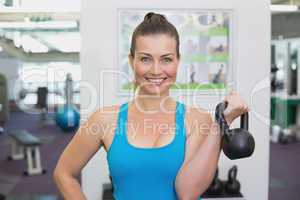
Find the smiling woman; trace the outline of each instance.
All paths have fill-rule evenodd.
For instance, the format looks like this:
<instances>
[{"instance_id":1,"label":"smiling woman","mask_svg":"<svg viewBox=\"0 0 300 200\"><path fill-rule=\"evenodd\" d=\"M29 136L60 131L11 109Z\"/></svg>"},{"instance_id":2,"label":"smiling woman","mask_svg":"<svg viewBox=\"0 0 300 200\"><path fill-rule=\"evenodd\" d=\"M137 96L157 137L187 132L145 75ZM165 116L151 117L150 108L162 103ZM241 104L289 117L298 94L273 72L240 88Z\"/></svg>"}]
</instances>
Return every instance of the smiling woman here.
<instances>
[{"instance_id":1,"label":"smiling woman","mask_svg":"<svg viewBox=\"0 0 300 200\"><path fill-rule=\"evenodd\" d=\"M140 87L141 91L149 93L158 93L162 95L166 95L166 93L171 85L175 82L179 60L179 58L175 50L176 42L173 38L165 34L160 34L153 36L139 36L136 40L138 44L133 55L131 53L129 57L131 66L134 72L135 78L135 86Z\"/></svg>"},{"instance_id":2,"label":"smiling woman","mask_svg":"<svg viewBox=\"0 0 300 200\"><path fill-rule=\"evenodd\" d=\"M202 109L190 107L170 97L170 87L176 80L178 65L180 60L179 45L179 38L176 28L162 15L150 12L145 16L143 21L137 26L133 34L129 56L129 62L134 73L134 83L138 90L133 100L116 106L105 106L94 113L81 127L63 153L54 172L56 182L65 199L86 199L75 177L77 176L85 165L98 150L99 146L103 146L107 152L107 159L114 190L114 200L151 200L156 199L179 200L197 200L207 188L214 177L220 152L220 143L221 139L217 125L213 122L210 114ZM227 98L228 103L225 118L229 124L235 118L247 111L247 107L243 100L235 93L231 93Z\"/></svg>"},{"instance_id":3,"label":"smiling woman","mask_svg":"<svg viewBox=\"0 0 300 200\"><path fill-rule=\"evenodd\" d=\"M161 95L166 95L166 93L170 87L176 80L176 75L180 57L179 48L179 36L175 27L170 23L166 19L163 15L148 13L145 17L144 21L136 28L132 36L129 60L131 66L134 72L135 78L134 84L136 89L139 86L142 91L153 93L158 93Z\"/></svg>"}]
</instances>

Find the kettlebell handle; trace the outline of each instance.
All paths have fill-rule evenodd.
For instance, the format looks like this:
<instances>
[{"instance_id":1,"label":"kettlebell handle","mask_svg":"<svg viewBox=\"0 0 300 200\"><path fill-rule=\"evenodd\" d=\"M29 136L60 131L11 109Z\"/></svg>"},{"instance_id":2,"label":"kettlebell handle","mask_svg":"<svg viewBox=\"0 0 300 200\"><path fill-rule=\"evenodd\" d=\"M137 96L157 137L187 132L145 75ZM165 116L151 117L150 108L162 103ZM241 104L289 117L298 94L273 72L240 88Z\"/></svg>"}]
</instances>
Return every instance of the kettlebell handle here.
<instances>
[{"instance_id":1,"label":"kettlebell handle","mask_svg":"<svg viewBox=\"0 0 300 200\"><path fill-rule=\"evenodd\" d=\"M228 176L228 180L231 184L233 181L234 180L236 180L237 174L237 167L235 164L229 171Z\"/></svg>"},{"instance_id":2,"label":"kettlebell handle","mask_svg":"<svg viewBox=\"0 0 300 200\"><path fill-rule=\"evenodd\" d=\"M226 131L230 130L229 129L229 127L225 119L224 112L225 109L227 108L228 102L225 101L220 103L216 106L215 115L215 119L218 123L220 127L220 130L222 135L226 134Z\"/></svg>"},{"instance_id":3,"label":"kettlebell handle","mask_svg":"<svg viewBox=\"0 0 300 200\"><path fill-rule=\"evenodd\" d=\"M249 126L248 128L249 121L248 123L249 117L248 116L248 112L245 113L241 115L240 123L240 127L243 129L248 130Z\"/></svg>"},{"instance_id":4,"label":"kettlebell handle","mask_svg":"<svg viewBox=\"0 0 300 200\"><path fill-rule=\"evenodd\" d=\"M221 126L222 133L224 133L224 131L229 129L229 126L225 119L224 112L228 105L228 103L227 101L223 101L217 105L216 114L215 112L215 117L217 121ZM248 130L249 118L248 111L240 116L240 127L243 129Z\"/></svg>"}]
</instances>

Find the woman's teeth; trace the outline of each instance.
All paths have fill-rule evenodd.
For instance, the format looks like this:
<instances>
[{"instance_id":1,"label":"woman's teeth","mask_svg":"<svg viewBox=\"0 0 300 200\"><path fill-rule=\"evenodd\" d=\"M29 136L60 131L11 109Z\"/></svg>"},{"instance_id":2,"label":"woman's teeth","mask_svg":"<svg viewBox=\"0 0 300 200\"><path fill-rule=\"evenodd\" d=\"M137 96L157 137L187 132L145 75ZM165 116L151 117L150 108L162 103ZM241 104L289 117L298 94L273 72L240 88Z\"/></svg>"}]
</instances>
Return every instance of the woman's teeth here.
<instances>
[{"instance_id":1,"label":"woman's teeth","mask_svg":"<svg viewBox=\"0 0 300 200\"><path fill-rule=\"evenodd\" d=\"M160 84L167 78L146 78L147 80L148 81L155 84Z\"/></svg>"}]
</instances>

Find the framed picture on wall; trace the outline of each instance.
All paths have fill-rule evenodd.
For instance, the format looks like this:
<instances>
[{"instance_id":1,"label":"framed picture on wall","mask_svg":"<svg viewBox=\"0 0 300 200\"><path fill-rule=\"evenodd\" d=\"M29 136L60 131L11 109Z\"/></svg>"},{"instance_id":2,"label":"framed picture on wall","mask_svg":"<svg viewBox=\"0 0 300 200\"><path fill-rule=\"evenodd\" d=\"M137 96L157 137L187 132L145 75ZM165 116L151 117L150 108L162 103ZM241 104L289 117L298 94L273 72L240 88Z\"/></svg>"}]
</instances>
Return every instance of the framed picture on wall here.
<instances>
[{"instance_id":1,"label":"framed picture on wall","mask_svg":"<svg viewBox=\"0 0 300 200\"><path fill-rule=\"evenodd\" d=\"M179 34L180 40L180 48L181 58L178 70L176 83L171 88L171 92L180 90L204 93L227 91L233 79L232 60L232 10L210 10L176 9L128 9L123 8L118 10L118 40L117 64L122 75L117 80L118 94L127 94L133 92L133 81L134 75L128 61L128 57L130 49L131 37L135 27L142 22L146 13L150 12L154 12L162 14L175 26Z\"/></svg>"}]
</instances>

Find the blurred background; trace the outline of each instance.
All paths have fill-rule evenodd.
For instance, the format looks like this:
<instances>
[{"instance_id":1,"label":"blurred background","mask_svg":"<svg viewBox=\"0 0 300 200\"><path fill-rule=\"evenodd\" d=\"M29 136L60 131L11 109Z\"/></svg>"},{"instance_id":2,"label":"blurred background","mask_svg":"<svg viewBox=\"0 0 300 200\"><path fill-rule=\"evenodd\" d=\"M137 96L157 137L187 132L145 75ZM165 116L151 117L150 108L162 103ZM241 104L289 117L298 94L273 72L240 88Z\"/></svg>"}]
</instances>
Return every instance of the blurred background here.
<instances>
[{"instance_id":1,"label":"blurred background","mask_svg":"<svg viewBox=\"0 0 300 200\"><path fill-rule=\"evenodd\" d=\"M80 0L0 0L0 114L0 193L2 198L19 200L32 199L58 199L59 195L53 182L52 173L59 156L66 145L70 140L78 125L79 119L79 95L78 85L81 78L81 69L79 61L80 43L79 23L80 15ZM19 153L25 150L20 148L20 143L26 146L25 152L29 152L24 156ZM15 134L15 139L7 134ZM24 158L31 157L31 162ZM72 120L66 121L66 117Z\"/></svg>"},{"instance_id":2,"label":"blurred background","mask_svg":"<svg viewBox=\"0 0 300 200\"><path fill-rule=\"evenodd\" d=\"M19 200L55 200L61 198L53 182L52 173L60 154L75 132L80 121L79 110L80 99L79 84L81 80L81 68L79 60L80 48L80 0L0 0L0 199ZM270 153L269 200L283 199L298 200L300 196L300 180L299 182L300 172L298 165L300 161L300 114L298 115L300 100L300 54L300 0L273 0L270 9L272 13L271 60L270 72L271 80L271 100Z\"/></svg>"}]
</instances>

